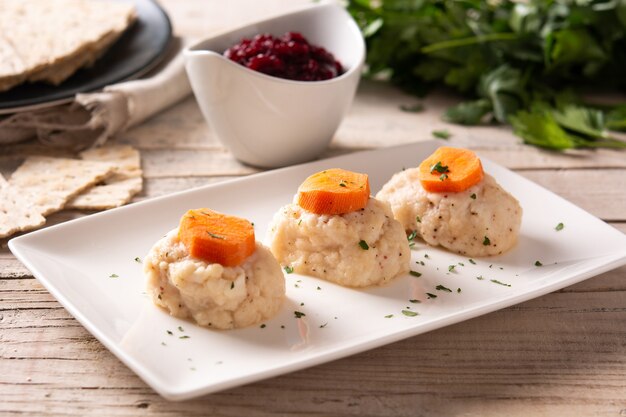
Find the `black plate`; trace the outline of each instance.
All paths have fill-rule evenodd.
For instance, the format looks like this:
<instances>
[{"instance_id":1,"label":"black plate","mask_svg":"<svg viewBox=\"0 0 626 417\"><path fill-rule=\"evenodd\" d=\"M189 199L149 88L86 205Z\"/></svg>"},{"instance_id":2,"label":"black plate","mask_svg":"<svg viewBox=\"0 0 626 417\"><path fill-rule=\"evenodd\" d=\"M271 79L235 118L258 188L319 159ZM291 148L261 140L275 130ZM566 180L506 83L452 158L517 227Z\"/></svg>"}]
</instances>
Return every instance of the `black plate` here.
<instances>
[{"instance_id":1,"label":"black plate","mask_svg":"<svg viewBox=\"0 0 626 417\"><path fill-rule=\"evenodd\" d=\"M134 23L100 59L96 61L92 67L80 70L58 86L53 86L45 83L23 84L0 94L0 113L19 110L19 108L34 106L43 106L47 103L51 104L71 99L75 94L97 90L107 85L138 76L156 65L166 50L172 34L171 23L165 11L152 0L134 0L137 14L137 19Z\"/></svg>"}]
</instances>

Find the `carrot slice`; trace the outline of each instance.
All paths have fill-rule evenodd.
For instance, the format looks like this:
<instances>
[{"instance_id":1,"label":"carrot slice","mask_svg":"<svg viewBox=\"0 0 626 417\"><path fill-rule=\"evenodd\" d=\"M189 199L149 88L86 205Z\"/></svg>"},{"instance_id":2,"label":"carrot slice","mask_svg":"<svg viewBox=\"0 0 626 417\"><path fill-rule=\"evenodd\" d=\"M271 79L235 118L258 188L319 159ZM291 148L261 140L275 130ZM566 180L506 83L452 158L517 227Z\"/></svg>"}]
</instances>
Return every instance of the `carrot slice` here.
<instances>
[{"instance_id":1,"label":"carrot slice","mask_svg":"<svg viewBox=\"0 0 626 417\"><path fill-rule=\"evenodd\" d=\"M483 179L484 173L480 159L471 151L464 149L448 147L440 147L431 155L422 162L419 167L419 179L424 189L430 192L458 192L463 191L478 183Z\"/></svg>"},{"instance_id":2,"label":"carrot slice","mask_svg":"<svg viewBox=\"0 0 626 417\"><path fill-rule=\"evenodd\" d=\"M301 185L298 190L298 195L297 202L299 206L308 211L318 214L342 214L362 209L366 206L370 195L370 188L367 174L363 174L349 171L337 168L325 170L314 174L308 177Z\"/></svg>"},{"instance_id":3,"label":"carrot slice","mask_svg":"<svg viewBox=\"0 0 626 417\"><path fill-rule=\"evenodd\" d=\"M179 238L186 247L192 257L201 259L209 263L217 263L229 267L239 265L255 251L255 235L253 226L248 220L233 216L224 214L205 208L188 210L181 219L179 227Z\"/></svg>"}]
</instances>

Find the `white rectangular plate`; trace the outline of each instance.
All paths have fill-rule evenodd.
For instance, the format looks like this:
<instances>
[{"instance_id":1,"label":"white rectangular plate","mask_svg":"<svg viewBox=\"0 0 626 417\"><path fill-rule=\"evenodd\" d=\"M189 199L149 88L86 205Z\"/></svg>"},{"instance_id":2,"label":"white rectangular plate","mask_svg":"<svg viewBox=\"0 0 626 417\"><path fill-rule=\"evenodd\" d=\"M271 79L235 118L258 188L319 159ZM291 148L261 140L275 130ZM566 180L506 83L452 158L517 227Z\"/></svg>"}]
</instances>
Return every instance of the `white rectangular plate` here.
<instances>
[{"instance_id":1,"label":"white rectangular plate","mask_svg":"<svg viewBox=\"0 0 626 417\"><path fill-rule=\"evenodd\" d=\"M12 251L73 316L121 360L165 398L179 401L330 361L481 315L554 291L626 263L626 235L552 193L506 169L483 158L484 169L519 200L525 212L518 245L502 256L474 260L417 243L412 252L412 269L421 273L421 277L406 275L383 287L355 290L297 274L287 274L287 300L279 315L262 326L232 331L209 330L175 318L154 306L145 294L142 266L135 258L143 258L156 240L175 227L186 209L207 207L253 220L259 240L264 237L269 220L281 206L290 202L299 184L311 173L336 166L369 174L373 194L398 170L415 166L442 143L431 141L341 156L203 187L97 214L15 238L8 243ZM412 317L402 314L402 309L420 313ZM305 312L306 316L298 320L293 311ZM558 223L565 224L561 231L554 230ZM439 284L452 291L436 290Z\"/></svg>"}]
</instances>

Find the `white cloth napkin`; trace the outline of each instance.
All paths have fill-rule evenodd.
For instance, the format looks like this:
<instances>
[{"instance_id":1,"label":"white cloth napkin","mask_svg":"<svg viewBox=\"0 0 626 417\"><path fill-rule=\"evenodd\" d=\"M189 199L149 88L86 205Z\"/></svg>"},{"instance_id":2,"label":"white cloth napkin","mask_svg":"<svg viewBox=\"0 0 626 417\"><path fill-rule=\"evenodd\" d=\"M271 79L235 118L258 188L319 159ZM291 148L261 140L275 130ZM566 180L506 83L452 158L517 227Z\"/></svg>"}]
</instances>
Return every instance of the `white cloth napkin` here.
<instances>
[{"instance_id":1,"label":"white cloth napkin","mask_svg":"<svg viewBox=\"0 0 626 417\"><path fill-rule=\"evenodd\" d=\"M176 103L191 93L191 88L185 72L183 57L181 53L182 42L175 40L165 61L147 78L123 82L105 87L102 91L82 94L77 94L72 102L43 109L27 111L13 114L0 118L0 146L36 137L44 144L82 149L102 144L116 134L140 123L155 114Z\"/></svg>"}]
</instances>

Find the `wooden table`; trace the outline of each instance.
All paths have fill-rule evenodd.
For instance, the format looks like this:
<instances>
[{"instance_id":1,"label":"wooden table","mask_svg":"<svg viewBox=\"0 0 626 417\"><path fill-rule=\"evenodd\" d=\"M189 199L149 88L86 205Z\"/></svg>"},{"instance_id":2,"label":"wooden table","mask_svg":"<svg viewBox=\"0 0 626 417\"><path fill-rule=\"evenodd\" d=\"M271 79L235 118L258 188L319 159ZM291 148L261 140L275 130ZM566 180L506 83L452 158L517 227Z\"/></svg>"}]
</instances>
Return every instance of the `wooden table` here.
<instances>
[{"instance_id":1,"label":"wooden table","mask_svg":"<svg viewBox=\"0 0 626 417\"><path fill-rule=\"evenodd\" d=\"M0 242L0 416L34 415L163 416L351 415L366 416L577 416L626 416L626 266L562 290L504 310L331 363L186 402L169 403L157 395L76 322L9 252L5 241ZM383 84L362 82L353 107L327 153L334 154L429 139L433 129L446 128L453 134L450 143L471 148L549 189L626 233L626 152L603 150L566 153L555 153L524 146L505 128L486 127L464 128L445 124L439 120L440 111L454 99L437 94L425 99L426 112L416 114L401 112L398 105L417 101ZM222 147L204 122L192 97L140 126L119 136L118 141L135 145L141 150L146 183L139 200L258 172L239 163ZM220 30L259 15L267 15L296 6L298 2L241 0L235 2L168 0L164 2L179 34L195 37ZM0 171L15 168L25 154L45 151L32 143L0 149ZM51 225L85 214L65 211L52 216Z\"/></svg>"}]
</instances>

